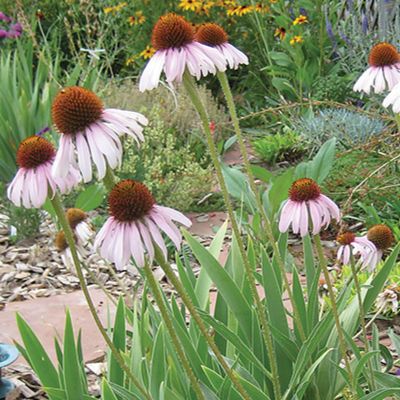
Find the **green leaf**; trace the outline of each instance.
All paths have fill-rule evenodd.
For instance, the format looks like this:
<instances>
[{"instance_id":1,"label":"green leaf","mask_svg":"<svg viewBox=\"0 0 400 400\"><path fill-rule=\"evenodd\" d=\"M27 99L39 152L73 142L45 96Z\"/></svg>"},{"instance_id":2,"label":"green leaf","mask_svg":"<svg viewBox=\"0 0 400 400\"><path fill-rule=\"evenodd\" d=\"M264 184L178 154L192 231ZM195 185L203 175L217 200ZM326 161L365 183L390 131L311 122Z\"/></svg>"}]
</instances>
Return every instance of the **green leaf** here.
<instances>
[{"instance_id":1,"label":"green leaf","mask_svg":"<svg viewBox=\"0 0 400 400\"><path fill-rule=\"evenodd\" d=\"M400 388L388 388L384 389L380 389L366 395L361 398L360 400L385 400L386 397L392 395L400 395Z\"/></svg>"},{"instance_id":2,"label":"green leaf","mask_svg":"<svg viewBox=\"0 0 400 400\"><path fill-rule=\"evenodd\" d=\"M118 399L109 385L105 379L103 379L102 384L102 400L118 400Z\"/></svg>"},{"instance_id":3,"label":"green leaf","mask_svg":"<svg viewBox=\"0 0 400 400\"><path fill-rule=\"evenodd\" d=\"M60 383L57 371L43 347L35 334L23 318L17 312L16 318L19 331L27 354L29 358L29 361L40 380L43 386L51 388L60 388Z\"/></svg>"},{"instance_id":4,"label":"green leaf","mask_svg":"<svg viewBox=\"0 0 400 400\"><path fill-rule=\"evenodd\" d=\"M125 305L122 296L120 296L117 307L114 324L112 341L114 345L121 353L125 352L126 338L125 313ZM110 354L109 362L109 366L108 379L113 382L122 386L124 382L124 372L112 354Z\"/></svg>"},{"instance_id":5,"label":"green leaf","mask_svg":"<svg viewBox=\"0 0 400 400\"><path fill-rule=\"evenodd\" d=\"M301 178L305 177L313 179L319 183L322 183L329 174L334 162L336 142L336 138L332 138L323 144L318 152L312 160L304 163L299 164L296 168L296 178Z\"/></svg>"},{"instance_id":6,"label":"green leaf","mask_svg":"<svg viewBox=\"0 0 400 400\"><path fill-rule=\"evenodd\" d=\"M157 332L156 336L154 340L154 345L152 351L151 366L150 389L153 399L156 400L160 398L160 384L166 380L165 350L164 335L164 331L163 324L161 323Z\"/></svg>"},{"instance_id":7,"label":"green leaf","mask_svg":"<svg viewBox=\"0 0 400 400\"><path fill-rule=\"evenodd\" d=\"M260 166L256 165L251 165L251 167L250 167L253 174L256 179L259 179L264 182L267 183L273 178L273 174L271 172L264 168Z\"/></svg>"},{"instance_id":8,"label":"green leaf","mask_svg":"<svg viewBox=\"0 0 400 400\"><path fill-rule=\"evenodd\" d=\"M196 296L198 299L200 308L204 310L209 302L209 293L212 283L212 281L206 271L203 267L200 271L199 276L196 283L195 290ZM216 259L219 256L224 240L228 224L227 219L219 229L217 233L213 239L209 249L209 251Z\"/></svg>"},{"instance_id":9,"label":"green leaf","mask_svg":"<svg viewBox=\"0 0 400 400\"><path fill-rule=\"evenodd\" d=\"M101 205L103 201L104 197L106 193L106 190L102 184L92 184L84 189L79 195L76 200L75 207L81 209L85 211L90 211L95 209Z\"/></svg>"},{"instance_id":10,"label":"green leaf","mask_svg":"<svg viewBox=\"0 0 400 400\"><path fill-rule=\"evenodd\" d=\"M63 361L63 374L66 394L68 400L75 400L83 397L84 393L82 385L80 365L75 344L75 340L69 310L67 310L64 336Z\"/></svg>"},{"instance_id":11,"label":"green leaf","mask_svg":"<svg viewBox=\"0 0 400 400\"><path fill-rule=\"evenodd\" d=\"M192 236L185 229L183 231L184 236L196 257L200 263L201 267L205 269L216 286L232 312L239 322L241 328L250 341L252 336L251 329L251 315L252 315L250 306L238 287L227 272L211 254Z\"/></svg>"}]
</instances>

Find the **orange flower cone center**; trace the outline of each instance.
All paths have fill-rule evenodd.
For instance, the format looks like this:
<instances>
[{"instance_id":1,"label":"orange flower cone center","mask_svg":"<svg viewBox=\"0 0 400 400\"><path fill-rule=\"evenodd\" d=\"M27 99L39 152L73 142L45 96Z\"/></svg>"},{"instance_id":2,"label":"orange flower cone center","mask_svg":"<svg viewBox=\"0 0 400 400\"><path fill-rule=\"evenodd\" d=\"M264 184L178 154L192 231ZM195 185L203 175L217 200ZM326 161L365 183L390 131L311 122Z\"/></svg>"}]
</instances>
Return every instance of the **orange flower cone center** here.
<instances>
[{"instance_id":1,"label":"orange flower cone center","mask_svg":"<svg viewBox=\"0 0 400 400\"><path fill-rule=\"evenodd\" d=\"M74 134L83 131L93 123L99 120L103 111L103 102L91 91L81 87L73 86L61 90L57 95L52 104L52 119L58 131L64 134Z\"/></svg>"},{"instance_id":2,"label":"orange flower cone center","mask_svg":"<svg viewBox=\"0 0 400 400\"><path fill-rule=\"evenodd\" d=\"M194 40L194 30L192 25L183 17L173 13L169 13L161 17L154 26L152 34L152 45L157 50L161 50L171 48L178 48L190 43Z\"/></svg>"},{"instance_id":3,"label":"orange flower cone center","mask_svg":"<svg viewBox=\"0 0 400 400\"><path fill-rule=\"evenodd\" d=\"M313 180L308 178L301 178L294 182L289 190L289 196L292 201L301 202L310 200L314 200L320 196L321 192L320 188L317 183Z\"/></svg>"},{"instance_id":4,"label":"orange flower cone center","mask_svg":"<svg viewBox=\"0 0 400 400\"><path fill-rule=\"evenodd\" d=\"M130 222L141 218L147 215L155 203L155 201L152 195L145 185L133 180L127 179L116 184L109 194L108 205L109 203L109 212L113 217L122 222Z\"/></svg>"},{"instance_id":5,"label":"orange flower cone center","mask_svg":"<svg viewBox=\"0 0 400 400\"><path fill-rule=\"evenodd\" d=\"M400 55L397 50L395 46L384 42L385 43L380 43L374 46L371 50L369 56L369 64L374 67L381 67L393 65L400 62Z\"/></svg>"},{"instance_id":6,"label":"orange flower cone center","mask_svg":"<svg viewBox=\"0 0 400 400\"><path fill-rule=\"evenodd\" d=\"M195 38L198 42L206 45L213 46L221 45L228 42L228 36L224 29L220 26L216 24L212 23L205 23L199 27L196 33Z\"/></svg>"},{"instance_id":7,"label":"orange flower cone center","mask_svg":"<svg viewBox=\"0 0 400 400\"><path fill-rule=\"evenodd\" d=\"M388 248L392 245L394 241L394 237L392 231L388 226L381 224L374 226L368 230L367 237L374 244L378 250L384 250Z\"/></svg>"},{"instance_id":8,"label":"orange flower cone center","mask_svg":"<svg viewBox=\"0 0 400 400\"><path fill-rule=\"evenodd\" d=\"M31 136L20 143L17 153L16 157L17 163L19 167L24 168L30 169L35 168L51 160L55 157L55 150L53 146L50 142L43 138L39 136Z\"/></svg>"}]
</instances>

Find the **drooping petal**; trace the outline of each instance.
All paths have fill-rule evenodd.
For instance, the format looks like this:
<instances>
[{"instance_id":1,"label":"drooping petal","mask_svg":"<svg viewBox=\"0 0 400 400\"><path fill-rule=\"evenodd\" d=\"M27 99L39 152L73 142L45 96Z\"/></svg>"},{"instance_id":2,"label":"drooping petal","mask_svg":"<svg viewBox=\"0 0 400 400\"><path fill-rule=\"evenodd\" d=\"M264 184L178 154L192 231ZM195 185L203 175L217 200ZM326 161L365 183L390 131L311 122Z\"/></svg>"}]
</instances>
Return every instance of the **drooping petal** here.
<instances>
[{"instance_id":1,"label":"drooping petal","mask_svg":"<svg viewBox=\"0 0 400 400\"><path fill-rule=\"evenodd\" d=\"M173 220L178 222L187 227L191 227L192 223L187 217L178 211L174 209L168 207L156 205L154 207L160 214L164 215Z\"/></svg>"},{"instance_id":2,"label":"drooping petal","mask_svg":"<svg viewBox=\"0 0 400 400\"><path fill-rule=\"evenodd\" d=\"M83 181L86 183L92 179L92 174L91 157L88 144L85 137L82 133L76 134L76 146L78 158L78 165L83 177Z\"/></svg>"},{"instance_id":3,"label":"drooping petal","mask_svg":"<svg viewBox=\"0 0 400 400\"><path fill-rule=\"evenodd\" d=\"M140 78L139 85L139 89L142 93L147 90L151 90L157 87L160 80L161 73L164 67L165 63L165 59L166 51L164 50L158 50L151 58L145 67Z\"/></svg>"},{"instance_id":4,"label":"drooping petal","mask_svg":"<svg viewBox=\"0 0 400 400\"><path fill-rule=\"evenodd\" d=\"M291 200L290 199L283 205L281 213L279 223L279 231L282 233L286 233L289 228L289 227L293 220L294 213L295 207L295 203Z\"/></svg>"}]
</instances>

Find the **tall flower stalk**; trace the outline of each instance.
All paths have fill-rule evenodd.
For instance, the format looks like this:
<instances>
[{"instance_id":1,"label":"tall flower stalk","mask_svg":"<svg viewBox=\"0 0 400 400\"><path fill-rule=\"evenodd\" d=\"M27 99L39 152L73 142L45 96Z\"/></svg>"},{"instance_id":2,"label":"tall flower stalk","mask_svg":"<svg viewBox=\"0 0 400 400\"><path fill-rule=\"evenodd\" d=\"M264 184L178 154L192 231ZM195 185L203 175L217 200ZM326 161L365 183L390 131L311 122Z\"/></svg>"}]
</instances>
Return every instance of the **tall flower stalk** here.
<instances>
[{"instance_id":1,"label":"tall flower stalk","mask_svg":"<svg viewBox=\"0 0 400 400\"><path fill-rule=\"evenodd\" d=\"M214 353L218 361L229 377L237 390L245 400L252 400L240 382L234 370L228 365L217 346L213 338L208 331L201 317L197 311L190 297L182 284L175 274L175 273L170 265L166 260L161 250L155 244L155 259L161 267L181 298L199 328L201 333Z\"/></svg>"},{"instance_id":2,"label":"tall flower stalk","mask_svg":"<svg viewBox=\"0 0 400 400\"><path fill-rule=\"evenodd\" d=\"M71 228L66 218L59 196L56 193L51 202L60 224L65 234L65 237L71 252L77 275L84 295L90 311L98 329L110 350L113 356L125 373L127 377L137 388L147 400L152 400L152 398L148 391L145 389L126 364L123 358L108 335L102 324L90 295L82 270L81 264L79 258L76 248L75 242Z\"/></svg>"},{"instance_id":3,"label":"tall flower stalk","mask_svg":"<svg viewBox=\"0 0 400 400\"><path fill-rule=\"evenodd\" d=\"M271 371L273 379L273 386L276 400L281 398L281 393L277 363L271 332L268 324L267 317L256 287L256 280L251 266L247 257L238 224L235 216L234 211L223 175L221 165L219 161L217 152L210 128L208 115L206 110L200 99L193 79L186 70L183 76L183 83L195 108L199 115L201 120L211 158L213 163L228 212L234 234L236 238L246 272L247 279L249 283L253 300L255 303L258 316L261 324L263 338L267 349L271 367Z\"/></svg>"},{"instance_id":4,"label":"tall flower stalk","mask_svg":"<svg viewBox=\"0 0 400 400\"><path fill-rule=\"evenodd\" d=\"M293 309L293 315L302 340L305 340L305 336L303 326L300 320L300 315L286 274L285 265L278 246L275 240L271 224L267 215L260 196L256 186L254 176L250 164L248 154L240 127L235 105L227 76L225 72L219 72L217 75L226 100L238 142L240 151L243 158L246 173L249 179L250 188L254 194L264 225L265 233L272 247L283 278L284 285Z\"/></svg>"},{"instance_id":5,"label":"tall flower stalk","mask_svg":"<svg viewBox=\"0 0 400 400\"><path fill-rule=\"evenodd\" d=\"M146 262L143 268L147 282L149 285L155 300L168 331L172 342L184 369L186 372L192 385L193 390L196 394L197 399L202 400L206 400L202 392L198 381L193 371L185 354L184 350L175 330L172 319L163 299L159 285L153 275L150 264Z\"/></svg>"},{"instance_id":6,"label":"tall flower stalk","mask_svg":"<svg viewBox=\"0 0 400 400\"><path fill-rule=\"evenodd\" d=\"M321 268L323 272L325 281L327 285L329 297L337 331L338 335L339 345L342 356L349 379L351 385L351 389L354 396L354 399L358 399L357 393L353 385L353 374L351 369L350 362L349 358L347 354L347 349L344 336L343 329L341 325L334 292L333 287L328 269L326 260L323 251L321 240L319 234L314 235L314 241L317 253Z\"/></svg>"}]
</instances>

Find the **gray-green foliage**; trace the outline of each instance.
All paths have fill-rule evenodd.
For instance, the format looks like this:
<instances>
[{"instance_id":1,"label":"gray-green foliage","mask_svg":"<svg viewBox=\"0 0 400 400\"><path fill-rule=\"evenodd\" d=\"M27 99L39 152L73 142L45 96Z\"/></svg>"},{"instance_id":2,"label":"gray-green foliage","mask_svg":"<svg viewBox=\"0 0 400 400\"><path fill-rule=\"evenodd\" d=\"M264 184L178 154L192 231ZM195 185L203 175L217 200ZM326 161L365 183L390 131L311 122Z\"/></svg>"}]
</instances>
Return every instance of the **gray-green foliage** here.
<instances>
[{"instance_id":1,"label":"gray-green foliage","mask_svg":"<svg viewBox=\"0 0 400 400\"><path fill-rule=\"evenodd\" d=\"M313 147L319 148L326 141L333 137L337 139L338 145L344 148L351 148L355 145L365 143L374 136L381 134L385 127L384 123L381 120L372 118L362 114L342 109L324 109L315 114L311 113L304 117L298 119L294 124L298 133L303 136L308 143Z\"/></svg>"},{"instance_id":2,"label":"gray-green foliage","mask_svg":"<svg viewBox=\"0 0 400 400\"><path fill-rule=\"evenodd\" d=\"M212 183L211 168L202 166L197 160L189 146L183 145L175 128L169 127L160 117L159 113L154 110L150 116L150 125L145 129L144 134L146 139L139 149L130 139L125 142L124 159L122 170L123 175L143 181L155 197L159 204L176 208L182 211L189 210L191 205L199 198L210 192Z\"/></svg>"}]
</instances>

